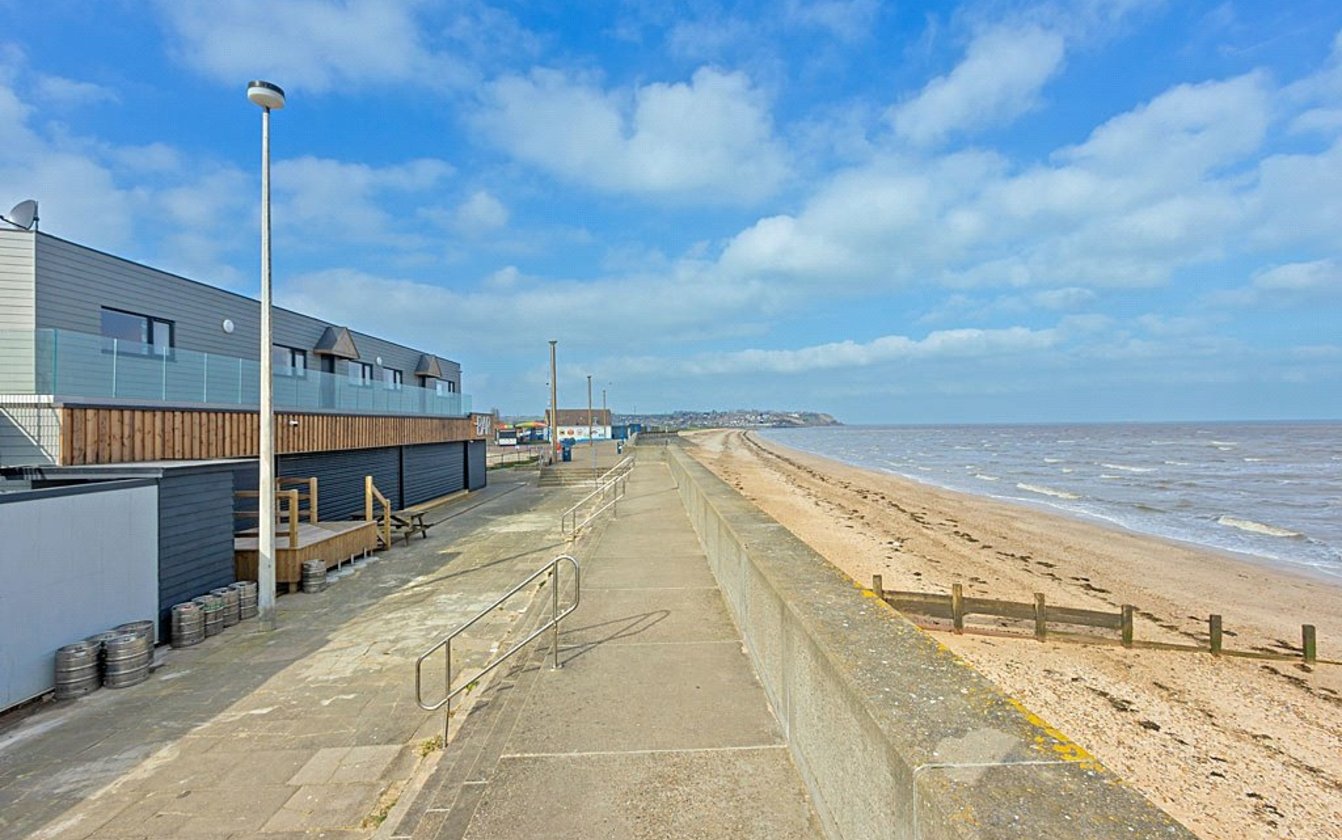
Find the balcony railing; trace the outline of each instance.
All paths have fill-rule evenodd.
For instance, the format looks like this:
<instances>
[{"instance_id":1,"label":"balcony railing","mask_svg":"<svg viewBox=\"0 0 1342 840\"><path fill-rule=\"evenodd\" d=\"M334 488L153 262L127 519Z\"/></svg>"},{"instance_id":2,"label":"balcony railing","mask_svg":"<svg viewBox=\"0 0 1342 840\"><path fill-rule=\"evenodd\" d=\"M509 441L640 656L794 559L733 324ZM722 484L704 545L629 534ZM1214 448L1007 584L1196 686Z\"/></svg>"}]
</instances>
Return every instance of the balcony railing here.
<instances>
[{"instance_id":1,"label":"balcony railing","mask_svg":"<svg viewBox=\"0 0 1342 840\"><path fill-rule=\"evenodd\" d=\"M256 361L174 348L163 349L150 345L62 330L43 329L32 332L0 332L0 394L36 394L67 398L122 400L136 402L258 407L259 403L260 364ZM460 393L442 393L412 385L354 381L346 376L277 366L274 371L274 403L277 410L462 417L471 413L471 397Z\"/></svg>"}]
</instances>

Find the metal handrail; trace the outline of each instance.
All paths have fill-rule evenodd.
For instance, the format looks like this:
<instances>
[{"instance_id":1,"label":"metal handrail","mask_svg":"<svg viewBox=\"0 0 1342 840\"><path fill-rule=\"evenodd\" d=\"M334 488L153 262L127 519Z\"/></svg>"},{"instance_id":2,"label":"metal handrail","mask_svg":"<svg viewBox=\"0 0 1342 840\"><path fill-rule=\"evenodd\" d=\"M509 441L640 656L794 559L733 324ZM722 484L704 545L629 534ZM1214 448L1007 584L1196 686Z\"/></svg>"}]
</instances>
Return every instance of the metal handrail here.
<instances>
[{"instance_id":1,"label":"metal handrail","mask_svg":"<svg viewBox=\"0 0 1342 840\"><path fill-rule=\"evenodd\" d=\"M443 739L444 747L447 742L450 722L451 700L474 684L547 630L553 628L553 668L562 668L558 656L559 622L575 610L580 603L580 565L572 555L558 555L545 565L538 569L474 617L435 644L417 658L415 668L415 688L417 704L426 711L434 711L446 705ZM539 577L548 573L551 577L553 614L551 619L485 667L471 680L465 682L455 690L451 690L452 676L451 641ZM441 647L445 652L444 697L431 705L425 704L422 691L422 664ZM559 563L566 561L573 567L574 583L573 602L561 613L559 609Z\"/></svg>"},{"instance_id":2,"label":"metal handrail","mask_svg":"<svg viewBox=\"0 0 1342 840\"><path fill-rule=\"evenodd\" d=\"M625 483L634 466L634 456L628 456L609 470L598 480L598 487L561 514L561 533L570 533L567 529L568 520L572 517L574 525L572 533L576 533L579 528L588 523L600 513L616 504L624 496ZM577 512L592 499L603 495L613 487L616 489L615 497L587 517L580 525L577 521Z\"/></svg>"}]
</instances>

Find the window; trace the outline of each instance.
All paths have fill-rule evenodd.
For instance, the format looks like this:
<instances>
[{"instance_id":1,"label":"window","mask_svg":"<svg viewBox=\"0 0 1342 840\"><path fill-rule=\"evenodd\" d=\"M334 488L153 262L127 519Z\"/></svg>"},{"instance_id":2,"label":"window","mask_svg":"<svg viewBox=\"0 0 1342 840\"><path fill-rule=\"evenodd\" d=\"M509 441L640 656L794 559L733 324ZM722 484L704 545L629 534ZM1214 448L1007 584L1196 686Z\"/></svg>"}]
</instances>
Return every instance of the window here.
<instances>
[{"instance_id":1,"label":"window","mask_svg":"<svg viewBox=\"0 0 1342 840\"><path fill-rule=\"evenodd\" d=\"M107 341L105 349L111 350L114 345L119 352L169 356L174 345L174 327L171 321L103 307L101 311L101 334Z\"/></svg>"},{"instance_id":2,"label":"window","mask_svg":"<svg viewBox=\"0 0 1342 840\"><path fill-rule=\"evenodd\" d=\"M366 387L371 385L373 381L373 365L365 363L352 361L349 362L348 373L349 382L353 385Z\"/></svg>"},{"instance_id":3,"label":"window","mask_svg":"<svg viewBox=\"0 0 1342 840\"><path fill-rule=\"evenodd\" d=\"M403 375L402 371L388 368L383 368L383 379L385 387L390 390L401 390L403 382Z\"/></svg>"},{"instance_id":4,"label":"window","mask_svg":"<svg viewBox=\"0 0 1342 840\"><path fill-rule=\"evenodd\" d=\"M302 377L306 376L306 351L299 349L274 345L272 349L272 363L274 375L279 376Z\"/></svg>"}]
</instances>

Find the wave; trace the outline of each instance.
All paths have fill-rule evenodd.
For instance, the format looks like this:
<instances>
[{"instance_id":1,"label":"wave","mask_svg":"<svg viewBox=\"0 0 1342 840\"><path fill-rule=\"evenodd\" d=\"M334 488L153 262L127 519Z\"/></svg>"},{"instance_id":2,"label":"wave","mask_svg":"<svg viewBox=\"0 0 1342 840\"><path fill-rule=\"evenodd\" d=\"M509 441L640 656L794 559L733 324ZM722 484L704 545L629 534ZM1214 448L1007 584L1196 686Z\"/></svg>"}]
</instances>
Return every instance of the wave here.
<instances>
[{"instance_id":1,"label":"wave","mask_svg":"<svg viewBox=\"0 0 1342 840\"><path fill-rule=\"evenodd\" d=\"M974 475L975 478L980 480L994 482L999 480L999 477L995 476L978 473Z\"/></svg>"},{"instance_id":2,"label":"wave","mask_svg":"<svg viewBox=\"0 0 1342 840\"><path fill-rule=\"evenodd\" d=\"M1082 497L1068 492L1042 486L1023 483L1019 483L1015 486L1021 490L1062 499L1075 500Z\"/></svg>"},{"instance_id":3,"label":"wave","mask_svg":"<svg viewBox=\"0 0 1342 840\"><path fill-rule=\"evenodd\" d=\"M1063 468L1059 471L1065 474L1069 474L1073 472L1073 468L1069 468L1065 467Z\"/></svg>"},{"instance_id":4,"label":"wave","mask_svg":"<svg viewBox=\"0 0 1342 840\"><path fill-rule=\"evenodd\" d=\"M1233 517L1226 515L1222 515L1216 521L1222 525L1246 531L1270 536L1288 538L1297 538L1302 536L1300 533L1250 520Z\"/></svg>"},{"instance_id":5,"label":"wave","mask_svg":"<svg viewBox=\"0 0 1342 840\"><path fill-rule=\"evenodd\" d=\"M1058 458L1046 457L1042 460L1046 463L1060 463L1065 459Z\"/></svg>"},{"instance_id":6,"label":"wave","mask_svg":"<svg viewBox=\"0 0 1342 840\"><path fill-rule=\"evenodd\" d=\"M1108 463L1102 463L1101 466L1105 468L1126 472L1137 473L1147 473L1156 471L1155 467L1134 467Z\"/></svg>"},{"instance_id":7,"label":"wave","mask_svg":"<svg viewBox=\"0 0 1342 840\"><path fill-rule=\"evenodd\" d=\"M1238 443L1233 441L1226 441L1212 440L1208 442L1211 446L1222 447L1230 447L1232 448L1238 446Z\"/></svg>"},{"instance_id":8,"label":"wave","mask_svg":"<svg viewBox=\"0 0 1342 840\"><path fill-rule=\"evenodd\" d=\"M1190 462L1177 461L1173 460L1167 460L1163 462L1165 465L1176 466L1191 466Z\"/></svg>"}]
</instances>

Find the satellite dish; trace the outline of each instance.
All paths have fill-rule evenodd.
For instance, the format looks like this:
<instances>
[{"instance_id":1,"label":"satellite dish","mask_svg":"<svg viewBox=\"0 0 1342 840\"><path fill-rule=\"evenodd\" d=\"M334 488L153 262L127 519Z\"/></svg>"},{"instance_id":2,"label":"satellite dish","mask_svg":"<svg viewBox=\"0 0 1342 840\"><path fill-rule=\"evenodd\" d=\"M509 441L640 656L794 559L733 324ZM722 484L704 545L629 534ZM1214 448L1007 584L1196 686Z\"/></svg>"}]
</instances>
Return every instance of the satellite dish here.
<instances>
[{"instance_id":1,"label":"satellite dish","mask_svg":"<svg viewBox=\"0 0 1342 840\"><path fill-rule=\"evenodd\" d=\"M31 230L38 221L38 204L36 200L26 200L18 203L11 209L8 216L0 215L0 219L16 227L26 230Z\"/></svg>"}]
</instances>

